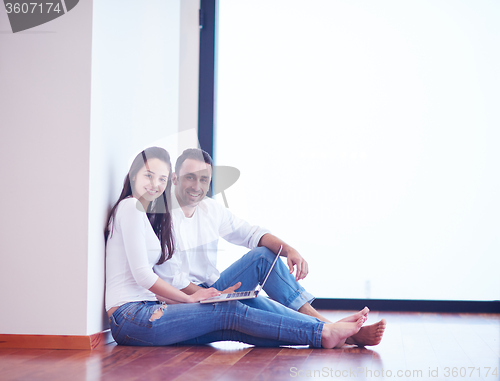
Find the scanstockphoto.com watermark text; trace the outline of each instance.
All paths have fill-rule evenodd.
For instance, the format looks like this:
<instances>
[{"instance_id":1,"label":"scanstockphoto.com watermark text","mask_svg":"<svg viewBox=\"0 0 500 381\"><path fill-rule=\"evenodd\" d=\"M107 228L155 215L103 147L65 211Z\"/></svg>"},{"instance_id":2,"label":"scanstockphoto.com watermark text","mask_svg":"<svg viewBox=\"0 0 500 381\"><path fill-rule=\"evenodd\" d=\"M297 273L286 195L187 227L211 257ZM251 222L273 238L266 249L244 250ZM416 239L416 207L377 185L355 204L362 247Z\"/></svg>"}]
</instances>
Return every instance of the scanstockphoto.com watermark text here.
<instances>
[{"instance_id":1,"label":"scanstockphoto.com watermark text","mask_svg":"<svg viewBox=\"0 0 500 381\"><path fill-rule=\"evenodd\" d=\"M325 367L318 369L303 369L295 367L290 367L290 377L297 379L325 378L336 379L365 378L363 379L378 378L398 378L407 379L430 378L468 379L474 380L478 378L482 378L496 380L499 374L498 367L430 367L427 369L404 370L400 369L395 370L387 369L371 369L367 367L360 367L344 369L336 369Z\"/></svg>"}]
</instances>

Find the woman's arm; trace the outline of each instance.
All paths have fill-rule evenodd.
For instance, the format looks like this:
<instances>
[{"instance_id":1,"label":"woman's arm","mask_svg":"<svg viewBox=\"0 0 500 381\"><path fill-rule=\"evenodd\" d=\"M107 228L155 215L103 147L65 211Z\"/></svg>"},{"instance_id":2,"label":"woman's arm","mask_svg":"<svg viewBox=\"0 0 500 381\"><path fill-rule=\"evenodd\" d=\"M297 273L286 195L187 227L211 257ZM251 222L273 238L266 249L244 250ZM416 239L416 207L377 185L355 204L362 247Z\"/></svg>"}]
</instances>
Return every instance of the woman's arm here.
<instances>
[{"instance_id":1,"label":"woman's arm","mask_svg":"<svg viewBox=\"0 0 500 381\"><path fill-rule=\"evenodd\" d=\"M158 299L167 303L167 304L186 303L194 303L212 297L217 296L221 294L221 292L213 288L201 288L195 292L193 294L189 295L177 289L164 281L159 277L154 284L149 290L155 294L156 294Z\"/></svg>"}]
</instances>

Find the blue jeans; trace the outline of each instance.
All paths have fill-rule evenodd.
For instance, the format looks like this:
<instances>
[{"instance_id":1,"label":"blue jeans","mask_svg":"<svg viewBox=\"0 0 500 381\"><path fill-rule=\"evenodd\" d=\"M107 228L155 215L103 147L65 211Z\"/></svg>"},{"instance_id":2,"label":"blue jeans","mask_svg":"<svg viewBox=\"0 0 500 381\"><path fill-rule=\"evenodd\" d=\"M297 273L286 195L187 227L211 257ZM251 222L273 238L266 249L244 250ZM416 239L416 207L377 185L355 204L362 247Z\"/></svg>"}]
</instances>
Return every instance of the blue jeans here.
<instances>
[{"instance_id":1,"label":"blue jeans","mask_svg":"<svg viewBox=\"0 0 500 381\"><path fill-rule=\"evenodd\" d=\"M307 302L312 302L315 298L309 293L296 281L294 276L290 274L287 266L280 258L276 263L268 278L264 287L265 292L274 300L280 304L274 303L267 298L260 297L241 302L252 307L281 314L287 314L290 309L297 311L303 305ZM263 281L276 256L274 253L265 247L259 247L252 250L242 257L221 273L220 277L214 284L210 286L222 291L240 281L243 283L237 291L247 291L255 289L256 286ZM286 309L281 307L283 306L289 307ZM207 287L209 285L201 285Z\"/></svg>"},{"instance_id":2,"label":"blue jeans","mask_svg":"<svg viewBox=\"0 0 500 381\"><path fill-rule=\"evenodd\" d=\"M294 311L286 316L253 308L236 301L207 304L194 303L165 305L158 302L145 301L128 303L119 307L110 318L110 326L113 337L118 344L124 345L147 346L159 346L177 344L182 345L205 344L216 341L227 340L240 341L258 346L303 345L321 347L321 336L324 323L317 319L309 317ZM163 314L156 319L151 318L157 310L163 310Z\"/></svg>"}]
</instances>

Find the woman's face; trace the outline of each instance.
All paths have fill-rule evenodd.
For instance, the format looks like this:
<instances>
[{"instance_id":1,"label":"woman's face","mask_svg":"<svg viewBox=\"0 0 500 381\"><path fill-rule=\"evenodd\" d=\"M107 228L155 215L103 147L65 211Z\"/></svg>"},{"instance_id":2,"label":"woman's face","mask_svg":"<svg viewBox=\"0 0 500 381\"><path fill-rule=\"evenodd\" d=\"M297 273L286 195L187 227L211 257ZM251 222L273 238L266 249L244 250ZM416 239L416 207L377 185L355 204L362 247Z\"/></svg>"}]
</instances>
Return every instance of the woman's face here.
<instances>
[{"instance_id":1,"label":"woman's face","mask_svg":"<svg viewBox=\"0 0 500 381\"><path fill-rule=\"evenodd\" d=\"M170 174L170 169L169 165L157 158L154 158L147 160L146 164L139 170L132 180L132 186L134 195L143 205L146 211L149 203L159 197L164 192L167 185Z\"/></svg>"}]
</instances>

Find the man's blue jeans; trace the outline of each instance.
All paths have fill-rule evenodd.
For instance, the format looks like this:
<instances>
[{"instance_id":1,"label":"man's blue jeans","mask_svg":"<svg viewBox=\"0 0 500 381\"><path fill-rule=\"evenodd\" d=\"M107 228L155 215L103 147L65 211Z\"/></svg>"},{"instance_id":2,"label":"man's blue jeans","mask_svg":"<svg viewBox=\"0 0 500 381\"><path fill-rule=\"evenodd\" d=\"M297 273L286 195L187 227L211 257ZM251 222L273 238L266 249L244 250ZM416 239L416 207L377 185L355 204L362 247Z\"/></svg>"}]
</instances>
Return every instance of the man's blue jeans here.
<instances>
[{"instance_id":1,"label":"man's blue jeans","mask_svg":"<svg viewBox=\"0 0 500 381\"><path fill-rule=\"evenodd\" d=\"M290 274L287 265L279 258L264 286L265 291L276 303L264 297L258 297L254 299L242 300L241 302L251 307L286 315L291 309L296 311L307 302L312 302L315 298L309 293L296 281L294 276ZM220 278L211 286L221 291L231 286L240 281L243 283L237 291L246 291L253 290L260 283L262 283L270 267L276 256L274 253L265 247L259 247L252 250L246 254L221 273ZM207 287L209 285L201 285Z\"/></svg>"},{"instance_id":2,"label":"man's blue jeans","mask_svg":"<svg viewBox=\"0 0 500 381\"><path fill-rule=\"evenodd\" d=\"M252 308L237 301L208 304L193 303L166 305L152 301L126 303L119 307L110 318L110 326L113 337L118 344L141 346L158 346L176 344L184 345L205 344L216 341L227 340L239 341L259 346L302 345L308 345L321 348L321 336L324 323L318 320L293 311L287 316ZM154 318L153 313L163 311Z\"/></svg>"}]
</instances>

